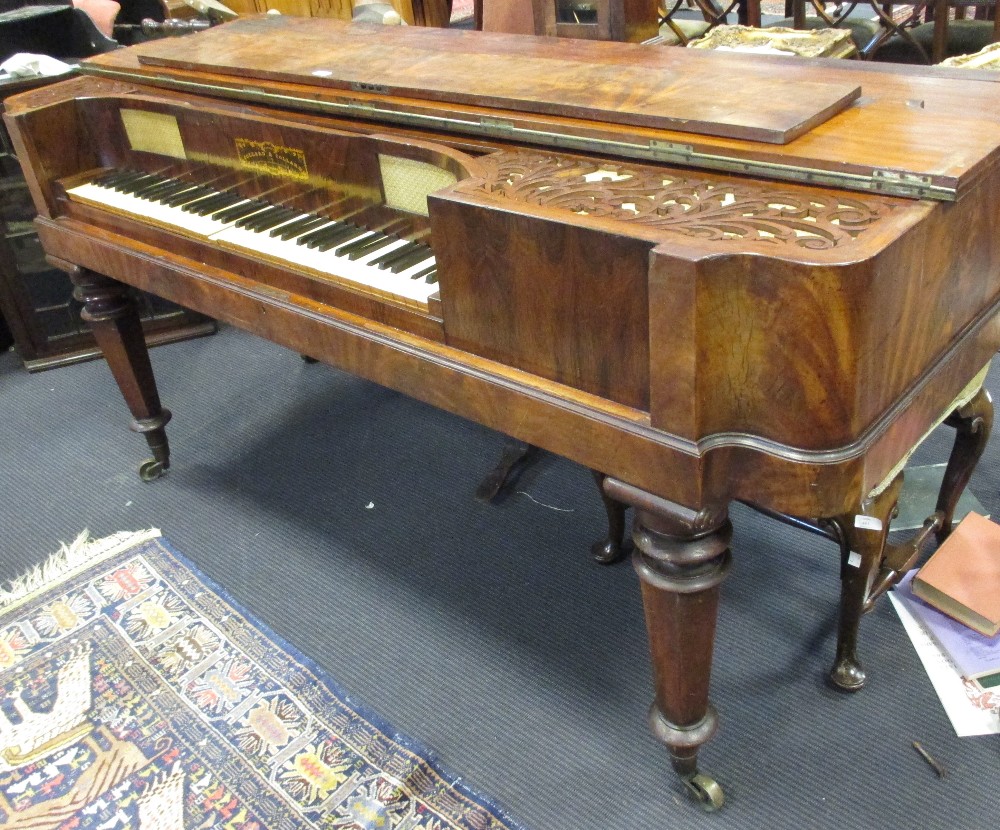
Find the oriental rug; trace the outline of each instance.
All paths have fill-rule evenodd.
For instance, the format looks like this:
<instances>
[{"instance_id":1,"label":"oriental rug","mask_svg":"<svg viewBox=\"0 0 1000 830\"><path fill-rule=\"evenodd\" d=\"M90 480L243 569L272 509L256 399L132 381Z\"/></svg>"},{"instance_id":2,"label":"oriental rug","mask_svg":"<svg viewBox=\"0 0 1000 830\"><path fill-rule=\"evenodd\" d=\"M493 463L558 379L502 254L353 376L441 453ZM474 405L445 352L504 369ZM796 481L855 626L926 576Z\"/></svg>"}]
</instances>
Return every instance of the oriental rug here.
<instances>
[{"instance_id":1,"label":"oriental rug","mask_svg":"<svg viewBox=\"0 0 1000 830\"><path fill-rule=\"evenodd\" d=\"M518 826L488 799L471 791L424 752L347 697L323 670L258 622L152 530L89 542L82 539L0 597L0 826L29 830L281 830L285 828L327 828L341 830L514 830Z\"/></svg>"}]
</instances>

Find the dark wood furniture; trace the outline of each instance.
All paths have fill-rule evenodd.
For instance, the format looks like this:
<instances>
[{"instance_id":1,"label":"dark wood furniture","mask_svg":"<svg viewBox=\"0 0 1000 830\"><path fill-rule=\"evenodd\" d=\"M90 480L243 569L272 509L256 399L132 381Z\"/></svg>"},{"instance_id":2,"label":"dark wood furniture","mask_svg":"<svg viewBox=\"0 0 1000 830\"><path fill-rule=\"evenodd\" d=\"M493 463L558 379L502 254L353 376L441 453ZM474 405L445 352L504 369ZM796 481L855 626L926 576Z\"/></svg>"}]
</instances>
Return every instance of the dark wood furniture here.
<instances>
[{"instance_id":1,"label":"dark wood furniture","mask_svg":"<svg viewBox=\"0 0 1000 830\"><path fill-rule=\"evenodd\" d=\"M80 318L80 303L73 298L73 286L67 274L47 262L32 223L35 213L29 190L5 128L0 124L0 318L10 333L9 341L0 340L4 348L12 342L27 370L37 371L101 356L93 335ZM204 316L152 295L135 292L143 327L151 346L215 332L216 324ZM83 35L74 26L78 19L69 7L53 6L53 13L27 20L34 25L31 47L64 57L84 50ZM0 114L9 95L53 83L51 79L9 79L0 79ZM45 21L47 29L38 28L37 20Z\"/></svg>"},{"instance_id":2,"label":"dark wood furniture","mask_svg":"<svg viewBox=\"0 0 1000 830\"><path fill-rule=\"evenodd\" d=\"M825 4L819 0L788 0L786 7L794 27L801 29L819 25L854 29L860 57L867 59L879 58L882 48L894 40L913 56L914 62L936 64L955 53L950 47L949 31L951 14L954 10L960 26L971 24L981 31L975 46L962 50L974 52L989 42L1000 40L1000 18L995 15L995 0L924 0L907 6L908 12L904 17L898 17L893 13L894 5L876 0L858 0L840 5L835 12L827 11ZM855 10L859 6L869 9L877 24L869 30L862 26L868 22L864 15L858 15ZM969 7L985 18L976 22L963 20ZM986 13L993 15L993 20L985 20ZM962 40L970 40L967 33Z\"/></svg>"},{"instance_id":3,"label":"dark wood furniture","mask_svg":"<svg viewBox=\"0 0 1000 830\"><path fill-rule=\"evenodd\" d=\"M886 543L902 462L918 439L962 402L960 451L953 478L966 477L989 426L991 408L975 381L1000 344L1000 239L995 232L1000 194L999 86L994 74L652 48L634 44L501 36L478 32L365 26L283 17L240 20L171 44L153 43L88 60L85 77L16 97L7 114L40 216L35 224L47 252L72 274L89 320L152 456L142 473L153 478L169 466L166 420L125 285L151 291L595 469L609 502L635 506L634 555L648 622L656 694L649 722L688 789L710 810L722 802L721 788L697 768L698 751L717 728L708 694L719 586L730 564L728 504L739 499L845 539L836 675L847 685L860 678L855 641L861 610L892 579L901 557ZM344 258L384 242L383 230L435 265L414 281L384 283L367 271L353 276ZM202 228L143 205L196 196L225 206ZM283 222L304 222L311 244L332 246L324 259L267 242ZM948 530L946 503L921 534ZM739 91L719 87L723 77L740 77Z\"/></svg>"}]
</instances>

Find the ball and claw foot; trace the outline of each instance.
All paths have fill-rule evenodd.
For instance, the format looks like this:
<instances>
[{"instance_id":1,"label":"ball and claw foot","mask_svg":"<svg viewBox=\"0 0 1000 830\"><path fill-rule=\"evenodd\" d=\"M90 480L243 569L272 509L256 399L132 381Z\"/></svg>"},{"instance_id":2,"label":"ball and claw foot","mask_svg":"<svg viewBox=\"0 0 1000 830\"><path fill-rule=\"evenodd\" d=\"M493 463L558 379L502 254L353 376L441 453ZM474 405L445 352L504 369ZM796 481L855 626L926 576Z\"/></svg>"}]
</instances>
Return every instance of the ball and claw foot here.
<instances>
[{"instance_id":1,"label":"ball and claw foot","mask_svg":"<svg viewBox=\"0 0 1000 830\"><path fill-rule=\"evenodd\" d=\"M166 470L166 466L160 461L153 458L143 461L139 468L139 475L141 480L145 482L153 481L161 477Z\"/></svg>"},{"instance_id":2,"label":"ball and claw foot","mask_svg":"<svg viewBox=\"0 0 1000 830\"><path fill-rule=\"evenodd\" d=\"M828 676L831 683L837 688L843 691L853 692L861 689L866 681L866 673L856 661L848 659L844 659L837 662L831 670Z\"/></svg>"},{"instance_id":3,"label":"ball and claw foot","mask_svg":"<svg viewBox=\"0 0 1000 830\"><path fill-rule=\"evenodd\" d=\"M684 776L682 780L690 795L697 800L706 812L714 812L724 805L724 794L720 785L713 778L697 771L696 773Z\"/></svg>"}]
</instances>

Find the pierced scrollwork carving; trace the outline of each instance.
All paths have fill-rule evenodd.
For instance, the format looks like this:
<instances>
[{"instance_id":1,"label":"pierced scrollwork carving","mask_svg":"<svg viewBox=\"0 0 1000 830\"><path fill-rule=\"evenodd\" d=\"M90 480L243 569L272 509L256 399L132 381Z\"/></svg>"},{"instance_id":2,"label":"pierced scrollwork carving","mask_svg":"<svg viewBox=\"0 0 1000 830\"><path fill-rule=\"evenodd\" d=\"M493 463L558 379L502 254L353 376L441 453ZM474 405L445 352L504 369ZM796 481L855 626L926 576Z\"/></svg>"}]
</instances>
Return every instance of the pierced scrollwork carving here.
<instances>
[{"instance_id":1,"label":"pierced scrollwork carving","mask_svg":"<svg viewBox=\"0 0 1000 830\"><path fill-rule=\"evenodd\" d=\"M789 244L811 249L827 249L849 243L891 211L894 205L886 200L766 186L724 178L693 177L681 171L615 162L601 162L542 153L502 152L485 158L489 171L484 177L464 180L457 188L461 191L570 211L574 213L638 223L712 241L736 240L766 244Z\"/></svg>"}]
</instances>

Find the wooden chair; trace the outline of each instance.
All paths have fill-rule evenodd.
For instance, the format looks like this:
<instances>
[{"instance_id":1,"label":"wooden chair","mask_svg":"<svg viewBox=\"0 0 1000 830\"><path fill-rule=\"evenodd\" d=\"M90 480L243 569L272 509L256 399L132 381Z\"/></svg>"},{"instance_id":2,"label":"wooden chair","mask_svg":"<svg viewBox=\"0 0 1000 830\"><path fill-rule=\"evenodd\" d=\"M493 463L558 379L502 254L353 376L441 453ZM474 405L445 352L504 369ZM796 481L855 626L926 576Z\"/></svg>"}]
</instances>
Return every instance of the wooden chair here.
<instances>
[{"instance_id":1,"label":"wooden chair","mask_svg":"<svg viewBox=\"0 0 1000 830\"><path fill-rule=\"evenodd\" d=\"M991 43L1000 41L1000 19L995 15L995 0L934 0L915 9L911 25L885 39L872 50L872 57L879 61L914 63L939 63L947 58L977 52ZM975 9L974 18L967 17L969 9Z\"/></svg>"},{"instance_id":2,"label":"wooden chair","mask_svg":"<svg viewBox=\"0 0 1000 830\"><path fill-rule=\"evenodd\" d=\"M831 13L822 0L786 0L786 19L774 25L790 25L796 28L818 28L825 27L850 28L861 58L892 62L921 63L937 63L949 56L977 51L990 42L1000 40L1000 20L987 20L995 5L995 0L927 0L913 4L906 15L898 17L892 13L895 4L869 0L858 0L840 5ZM968 8L976 8L978 20L965 19ZM871 10L874 21L857 12L859 8L863 11ZM953 10L957 19L950 20Z\"/></svg>"},{"instance_id":3,"label":"wooden chair","mask_svg":"<svg viewBox=\"0 0 1000 830\"><path fill-rule=\"evenodd\" d=\"M732 16L739 25L759 27L761 22L760 0L695 0L669 0L658 8L660 41L667 44L686 46L692 41L702 37L717 26L730 24ZM684 13L689 11L693 12L692 17Z\"/></svg>"}]
</instances>

